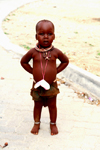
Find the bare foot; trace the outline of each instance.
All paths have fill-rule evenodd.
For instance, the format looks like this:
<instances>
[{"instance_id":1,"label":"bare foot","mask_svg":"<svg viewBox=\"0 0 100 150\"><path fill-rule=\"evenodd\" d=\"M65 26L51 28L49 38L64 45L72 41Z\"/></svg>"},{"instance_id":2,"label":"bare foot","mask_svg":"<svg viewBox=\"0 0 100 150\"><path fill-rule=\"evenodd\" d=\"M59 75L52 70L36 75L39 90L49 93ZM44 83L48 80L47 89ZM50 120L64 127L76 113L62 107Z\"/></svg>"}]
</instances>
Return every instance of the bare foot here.
<instances>
[{"instance_id":1,"label":"bare foot","mask_svg":"<svg viewBox=\"0 0 100 150\"><path fill-rule=\"evenodd\" d=\"M39 131L40 127L40 124L34 124L33 129L32 127L31 133L37 135Z\"/></svg>"},{"instance_id":2,"label":"bare foot","mask_svg":"<svg viewBox=\"0 0 100 150\"><path fill-rule=\"evenodd\" d=\"M51 135L55 135L58 134L58 129L55 123L54 125L50 124L51 134Z\"/></svg>"}]
</instances>

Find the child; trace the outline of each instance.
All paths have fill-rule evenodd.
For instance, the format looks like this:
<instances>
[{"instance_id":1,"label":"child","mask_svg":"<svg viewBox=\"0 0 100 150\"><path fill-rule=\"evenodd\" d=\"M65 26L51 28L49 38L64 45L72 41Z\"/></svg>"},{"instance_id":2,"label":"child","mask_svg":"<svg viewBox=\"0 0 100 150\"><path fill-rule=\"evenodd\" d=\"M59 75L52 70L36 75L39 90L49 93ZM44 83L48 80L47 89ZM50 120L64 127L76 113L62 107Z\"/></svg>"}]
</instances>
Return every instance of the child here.
<instances>
[{"instance_id":1,"label":"child","mask_svg":"<svg viewBox=\"0 0 100 150\"><path fill-rule=\"evenodd\" d=\"M58 134L58 130L56 124L57 114L56 99L57 95L59 92L59 90L57 86L56 75L64 69L68 65L69 61L69 60L66 55L65 55L58 49L53 46L52 47L52 43L55 38L54 30L54 26L52 22L48 20L42 20L38 22L36 26L36 39L38 42L35 48L33 48L30 50L22 57L21 62L22 67L28 72L32 74L34 78L32 90L31 88L31 95L34 101L34 109L33 113L34 119L34 125L31 131L31 133L36 134L38 134L40 127L40 122L42 106L48 106L49 110L50 118L50 123L51 135L55 135ZM56 59L59 59L61 63L60 64L57 68L56 65ZM33 62L33 67L30 66L29 62L32 58Z\"/></svg>"}]
</instances>

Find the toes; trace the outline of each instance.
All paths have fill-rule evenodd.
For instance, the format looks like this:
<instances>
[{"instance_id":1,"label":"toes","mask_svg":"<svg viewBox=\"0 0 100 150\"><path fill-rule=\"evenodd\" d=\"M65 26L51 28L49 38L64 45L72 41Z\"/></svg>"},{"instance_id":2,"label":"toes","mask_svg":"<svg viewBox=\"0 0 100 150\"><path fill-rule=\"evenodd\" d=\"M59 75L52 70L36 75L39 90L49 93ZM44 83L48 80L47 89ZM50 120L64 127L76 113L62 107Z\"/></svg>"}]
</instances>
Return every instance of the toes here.
<instances>
[{"instance_id":1,"label":"toes","mask_svg":"<svg viewBox=\"0 0 100 150\"><path fill-rule=\"evenodd\" d=\"M38 133L35 133L35 135L38 135Z\"/></svg>"},{"instance_id":2,"label":"toes","mask_svg":"<svg viewBox=\"0 0 100 150\"><path fill-rule=\"evenodd\" d=\"M59 133L51 133L52 136L57 134Z\"/></svg>"},{"instance_id":3,"label":"toes","mask_svg":"<svg viewBox=\"0 0 100 150\"><path fill-rule=\"evenodd\" d=\"M38 132L35 132L31 131L32 134L38 135Z\"/></svg>"}]
</instances>

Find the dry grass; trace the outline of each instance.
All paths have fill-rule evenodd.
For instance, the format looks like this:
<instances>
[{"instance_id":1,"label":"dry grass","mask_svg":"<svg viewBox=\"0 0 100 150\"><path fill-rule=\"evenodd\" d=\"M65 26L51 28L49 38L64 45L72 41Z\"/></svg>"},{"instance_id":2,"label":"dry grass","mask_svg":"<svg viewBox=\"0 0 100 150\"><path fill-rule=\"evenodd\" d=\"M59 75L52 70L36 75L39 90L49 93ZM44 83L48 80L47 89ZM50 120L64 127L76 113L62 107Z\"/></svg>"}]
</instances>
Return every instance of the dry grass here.
<instances>
[{"instance_id":1,"label":"dry grass","mask_svg":"<svg viewBox=\"0 0 100 150\"><path fill-rule=\"evenodd\" d=\"M60 49L65 53L66 53L69 58L71 63L92 73L96 75L100 76L100 1L98 0L92 0L92 2L88 0L74 0L68 1L64 0L60 1L54 0L48 1L50 0L39 0L32 3L23 6L23 7L19 8L13 12L8 15L3 22L2 25L4 31L13 43L17 44L24 47L27 50L35 46L36 42L35 37L35 26L38 21L42 19L48 19L52 21L55 25L55 29L56 38L53 44L56 47Z\"/></svg>"}]
</instances>

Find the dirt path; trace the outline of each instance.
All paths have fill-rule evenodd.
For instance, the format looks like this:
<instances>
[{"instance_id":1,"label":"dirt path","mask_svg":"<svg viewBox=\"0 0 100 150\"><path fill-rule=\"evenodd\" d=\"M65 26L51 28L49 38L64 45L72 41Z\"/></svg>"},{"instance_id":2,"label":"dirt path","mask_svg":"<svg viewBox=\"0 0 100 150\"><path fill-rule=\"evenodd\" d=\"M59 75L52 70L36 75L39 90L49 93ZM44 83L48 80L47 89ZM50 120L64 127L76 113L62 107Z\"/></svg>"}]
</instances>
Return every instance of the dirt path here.
<instances>
[{"instance_id":1,"label":"dirt path","mask_svg":"<svg viewBox=\"0 0 100 150\"><path fill-rule=\"evenodd\" d=\"M56 37L56 38L53 44L60 49L65 53L66 53L69 58L71 63L92 73L96 75L100 76L100 0L92 0L92 2L89 0L72 0L68 1L64 0L59 1L55 0L39 0L32 3L25 5L22 7L9 14L5 20L3 21L2 26L5 33L10 38L12 42L21 46L25 48L26 50L31 48L35 46L36 42L35 37L35 26L38 21L42 19L48 19L52 21L55 25L56 31L55 29Z\"/></svg>"}]
</instances>

